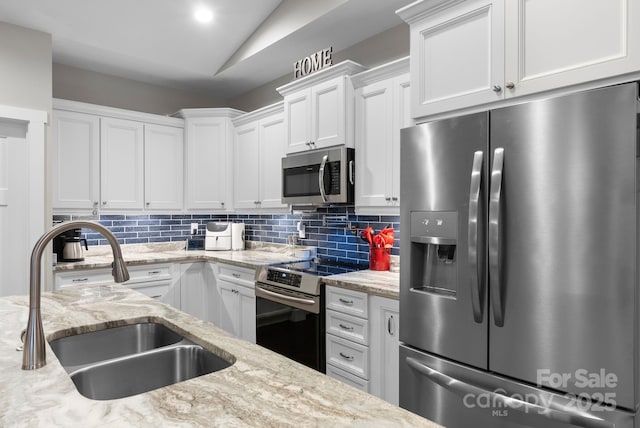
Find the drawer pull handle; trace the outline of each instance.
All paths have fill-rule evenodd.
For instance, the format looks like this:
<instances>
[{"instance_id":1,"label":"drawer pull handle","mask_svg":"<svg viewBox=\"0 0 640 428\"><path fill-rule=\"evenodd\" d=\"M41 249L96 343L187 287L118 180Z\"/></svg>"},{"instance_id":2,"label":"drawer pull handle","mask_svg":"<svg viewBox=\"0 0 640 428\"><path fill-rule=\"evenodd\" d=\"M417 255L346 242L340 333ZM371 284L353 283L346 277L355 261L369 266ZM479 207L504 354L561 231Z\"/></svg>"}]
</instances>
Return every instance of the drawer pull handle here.
<instances>
[{"instance_id":1,"label":"drawer pull handle","mask_svg":"<svg viewBox=\"0 0 640 428\"><path fill-rule=\"evenodd\" d=\"M158 270L156 271L152 271L148 272L148 275L154 275L159 274L162 272Z\"/></svg>"},{"instance_id":2,"label":"drawer pull handle","mask_svg":"<svg viewBox=\"0 0 640 428\"><path fill-rule=\"evenodd\" d=\"M354 330L354 327L348 326L342 325L344 324L339 324L339 327L345 330L352 331Z\"/></svg>"},{"instance_id":3,"label":"drawer pull handle","mask_svg":"<svg viewBox=\"0 0 640 428\"><path fill-rule=\"evenodd\" d=\"M232 276L235 278L240 278L241 276L240 274L236 273L232 273Z\"/></svg>"},{"instance_id":4,"label":"drawer pull handle","mask_svg":"<svg viewBox=\"0 0 640 428\"><path fill-rule=\"evenodd\" d=\"M343 358L349 361L353 361L354 359L354 357L353 356L349 356L344 354L341 352L338 354Z\"/></svg>"},{"instance_id":5,"label":"drawer pull handle","mask_svg":"<svg viewBox=\"0 0 640 428\"><path fill-rule=\"evenodd\" d=\"M339 301L344 304L347 305L352 305L354 304L353 300L346 300L342 298L339 298Z\"/></svg>"},{"instance_id":6,"label":"drawer pull handle","mask_svg":"<svg viewBox=\"0 0 640 428\"><path fill-rule=\"evenodd\" d=\"M85 282L89 280L89 278L85 278L87 277L83 278L73 279L72 282L75 283Z\"/></svg>"},{"instance_id":7,"label":"drawer pull handle","mask_svg":"<svg viewBox=\"0 0 640 428\"><path fill-rule=\"evenodd\" d=\"M162 297L162 295L154 295L152 296L151 297L151 298L156 299L158 299Z\"/></svg>"}]
</instances>

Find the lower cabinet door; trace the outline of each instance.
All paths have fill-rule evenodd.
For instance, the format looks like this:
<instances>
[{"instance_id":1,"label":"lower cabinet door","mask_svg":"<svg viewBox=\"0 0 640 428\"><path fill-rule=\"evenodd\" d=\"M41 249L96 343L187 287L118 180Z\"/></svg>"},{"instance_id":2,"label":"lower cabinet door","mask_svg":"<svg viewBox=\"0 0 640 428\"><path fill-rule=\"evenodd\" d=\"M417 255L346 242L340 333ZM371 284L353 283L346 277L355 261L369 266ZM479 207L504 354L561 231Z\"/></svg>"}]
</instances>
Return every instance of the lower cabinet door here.
<instances>
[{"instance_id":1,"label":"lower cabinet door","mask_svg":"<svg viewBox=\"0 0 640 428\"><path fill-rule=\"evenodd\" d=\"M369 392L369 382L352 374L334 366L330 364L326 366L326 374L331 377L349 385L360 390L365 392Z\"/></svg>"}]
</instances>

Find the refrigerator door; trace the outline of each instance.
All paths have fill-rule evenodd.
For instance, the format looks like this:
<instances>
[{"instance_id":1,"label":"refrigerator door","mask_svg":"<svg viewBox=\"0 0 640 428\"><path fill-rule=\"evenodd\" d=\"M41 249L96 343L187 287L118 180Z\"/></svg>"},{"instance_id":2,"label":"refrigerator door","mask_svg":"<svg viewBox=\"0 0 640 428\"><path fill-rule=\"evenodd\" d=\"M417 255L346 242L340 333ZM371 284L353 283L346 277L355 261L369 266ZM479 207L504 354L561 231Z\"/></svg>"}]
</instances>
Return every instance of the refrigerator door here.
<instances>
[{"instance_id":1,"label":"refrigerator door","mask_svg":"<svg viewBox=\"0 0 640 428\"><path fill-rule=\"evenodd\" d=\"M492 169L488 231L491 310L490 329L489 370L520 380L574 394L582 393L634 410L639 401L633 390L638 378L637 251L636 187L637 173L637 85L629 84L533 102L491 111L491 139Z\"/></svg>"},{"instance_id":2,"label":"refrigerator door","mask_svg":"<svg viewBox=\"0 0 640 428\"><path fill-rule=\"evenodd\" d=\"M521 383L433 356L401 345L400 350L400 402L402 407L449 428L487 427L498 428L516 428L533 427L556 428L580 427L593 428L633 428L637 418L635 413L606 408L597 403L538 389Z\"/></svg>"},{"instance_id":3,"label":"refrigerator door","mask_svg":"<svg viewBox=\"0 0 640 428\"><path fill-rule=\"evenodd\" d=\"M400 309L403 315L400 322L400 340L413 346L478 367L487 368L487 302L485 245L486 219L486 185L487 181L486 150L488 142L488 112L425 124L401 130L401 222L403 226L401 244L402 259L400 279Z\"/></svg>"}]
</instances>

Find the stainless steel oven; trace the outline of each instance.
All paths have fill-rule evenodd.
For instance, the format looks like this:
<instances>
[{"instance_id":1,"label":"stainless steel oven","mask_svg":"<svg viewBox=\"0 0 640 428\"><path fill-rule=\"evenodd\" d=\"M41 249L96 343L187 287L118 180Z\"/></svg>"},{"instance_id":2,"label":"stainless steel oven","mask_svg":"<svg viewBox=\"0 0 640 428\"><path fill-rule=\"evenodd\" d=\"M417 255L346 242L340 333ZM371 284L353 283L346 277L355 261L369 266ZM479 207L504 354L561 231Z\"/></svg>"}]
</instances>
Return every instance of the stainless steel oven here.
<instances>
[{"instance_id":1,"label":"stainless steel oven","mask_svg":"<svg viewBox=\"0 0 640 428\"><path fill-rule=\"evenodd\" d=\"M256 343L323 373L326 371L325 340L324 291L321 276L367 268L367 265L350 265L316 259L312 261L304 261L263 267L257 272L255 289L256 297Z\"/></svg>"},{"instance_id":2,"label":"stainless steel oven","mask_svg":"<svg viewBox=\"0 0 640 428\"><path fill-rule=\"evenodd\" d=\"M282 159L282 202L286 204L312 204L353 203L354 197L354 149L343 147L333 147L292 154Z\"/></svg>"}]
</instances>

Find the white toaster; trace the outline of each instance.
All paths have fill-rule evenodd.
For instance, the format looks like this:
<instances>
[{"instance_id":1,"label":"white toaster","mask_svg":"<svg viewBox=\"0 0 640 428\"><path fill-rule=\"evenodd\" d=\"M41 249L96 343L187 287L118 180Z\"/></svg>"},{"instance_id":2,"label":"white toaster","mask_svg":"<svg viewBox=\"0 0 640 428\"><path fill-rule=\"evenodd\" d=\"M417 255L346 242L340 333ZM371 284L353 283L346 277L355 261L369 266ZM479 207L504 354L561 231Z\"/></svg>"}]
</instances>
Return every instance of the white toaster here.
<instances>
[{"instance_id":1,"label":"white toaster","mask_svg":"<svg viewBox=\"0 0 640 428\"><path fill-rule=\"evenodd\" d=\"M231 250L232 246L232 238L231 223L221 223L209 222L206 227L205 244L205 250Z\"/></svg>"}]
</instances>

